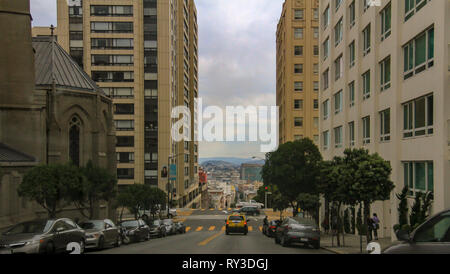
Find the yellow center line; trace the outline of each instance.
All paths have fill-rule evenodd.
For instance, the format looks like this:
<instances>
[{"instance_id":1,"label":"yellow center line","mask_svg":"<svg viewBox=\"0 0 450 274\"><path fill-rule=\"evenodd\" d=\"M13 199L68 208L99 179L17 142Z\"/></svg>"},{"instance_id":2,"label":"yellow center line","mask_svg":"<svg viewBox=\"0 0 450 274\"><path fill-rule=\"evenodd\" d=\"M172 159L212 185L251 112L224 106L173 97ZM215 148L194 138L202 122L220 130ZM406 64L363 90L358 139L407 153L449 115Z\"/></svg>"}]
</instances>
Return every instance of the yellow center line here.
<instances>
[{"instance_id":1,"label":"yellow center line","mask_svg":"<svg viewBox=\"0 0 450 274\"><path fill-rule=\"evenodd\" d=\"M186 227L186 232L190 231L191 229L191 227Z\"/></svg>"},{"instance_id":2,"label":"yellow center line","mask_svg":"<svg viewBox=\"0 0 450 274\"><path fill-rule=\"evenodd\" d=\"M223 225L221 231L225 231L226 229L225 225L224 227Z\"/></svg>"},{"instance_id":3,"label":"yellow center line","mask_svg":"<svg viewBox=\"0 0 450 274\"><path fill-rule=\"evenodd\" d=\"M215 228L215 226L211 226L209 229L209 231L213 231Z\"/></svg>"},{"instance_id":4,"label":"yellow center line","mask_svg":"<svg viewBox=\"0 0 450 274\"><path fill-rule=\"evenodd\" d=\"M200 226L195 230L198 232L202 230L203 228L204 227Z\"/></svg>"},{"instance_id":5,"label":"yellow center line","mask_svg":"<svg viewBox=\"0 0 450 274\"><path fill-rule=\"evenodd\" d=\"M220 232L210 237L199 243L198 242L198 246L204 246L206 245L213 240L218 237L222 235L223 235L223 231Z\"/></svg>"}]
</instances>

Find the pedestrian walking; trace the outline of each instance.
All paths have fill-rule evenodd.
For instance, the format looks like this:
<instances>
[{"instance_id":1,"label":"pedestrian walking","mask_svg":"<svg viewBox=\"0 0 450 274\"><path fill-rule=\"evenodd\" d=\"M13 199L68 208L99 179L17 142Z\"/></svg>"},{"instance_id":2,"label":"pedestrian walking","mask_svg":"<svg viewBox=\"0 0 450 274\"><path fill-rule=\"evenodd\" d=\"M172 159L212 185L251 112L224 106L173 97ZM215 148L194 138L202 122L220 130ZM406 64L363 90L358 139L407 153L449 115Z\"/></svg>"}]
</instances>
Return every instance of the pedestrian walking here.
<instances>
[{"instance_id":1,"label":"pedestrian walking","mask_svg":"<svg viewBox=\"0 0 450 274\"><path fill-rule=\"evenodd\" d=\"M366 223L367 221L367 242L371 242L373 239L372 232L374 229L374 224L372 218L368 217Z\"/></svg>"},{"instance_id":2,"label":"pedestrian walking","mask_svg":"<svg viewBox=\"0 0 450 274\"><path fill-rule=\"evenodd\" d=\"M380 230L380 222L379 218L378 218L376 213L374 213L373 215L372 222L373 220L373 225L374 229L373 227L374 236L375 240L378 240L378 234L377 232L379 228Z\"/></svg>"}]
</instances>

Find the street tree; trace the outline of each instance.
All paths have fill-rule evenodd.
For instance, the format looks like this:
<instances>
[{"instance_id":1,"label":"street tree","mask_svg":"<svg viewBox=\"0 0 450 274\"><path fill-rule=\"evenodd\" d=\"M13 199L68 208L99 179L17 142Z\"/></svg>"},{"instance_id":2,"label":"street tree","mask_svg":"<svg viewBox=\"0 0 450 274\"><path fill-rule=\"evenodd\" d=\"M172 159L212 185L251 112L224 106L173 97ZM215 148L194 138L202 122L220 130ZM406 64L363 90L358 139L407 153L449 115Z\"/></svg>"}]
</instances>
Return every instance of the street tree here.
<instances>
[{"instance_id":1,"label":"street tree","mask_svg":"<svg viewBox=\"0 0 450 274\"><path fill-rule=\"evenodd\" d=\"M80 188L83 184L84 179L78 167L70 164L56 164L54 165L40 165L33 168L25 174L21 184L18 186L18 195L36 202L46 210L49 218L55 218L57 214L62 211L62 209L73 194L71 190Z\"/></svg>"},{"instance_id":2,"label":"street tree","mask_svg":"<svg viewBox=\"0 0 450 274\"><path fill-rule=\"evenodd\" d=\"M297 202L300 208L310 214L316 222L316 223L319 227L319 209L321 205L320 200L320 198L318 194L303 193L300 193L297 199Z\"/></svg>"},{"instance_id":3,"label":"street tree","mask_svg":"<svg viewBox=\"0 0 450 274\"><path fill-rule=\"evenodd\" d=\"M313 194L317 193L317 185L320 175L320 164L322 161L322 157L317 146L309 139L303 139L293 142L288 142L279 146L278 150L267 154L265 164L262 171L263 179L266 184L271 184L277 186L280 193L288 202L293 209L294 216L298 215L298 210L299 206L297 202L298 196L302 193L306 193Z\"/></svg>"},{"instance_id":4,"label":"street tree","mask_svg":"<svg viewBox=\"0 0 450 274\"><path fill-rule=\"evenodd\" d=\"M98 205L99 201L105 201L109 202L116 197L117 177L106 169L94 166L94 164L90 160L87 165L83 168L81 170L85 180L83 180L83 185L75 187L71 192L71 199L83 216L89 219L98 218L96 211L99 207Z\"/></svg>"}]
</instances>

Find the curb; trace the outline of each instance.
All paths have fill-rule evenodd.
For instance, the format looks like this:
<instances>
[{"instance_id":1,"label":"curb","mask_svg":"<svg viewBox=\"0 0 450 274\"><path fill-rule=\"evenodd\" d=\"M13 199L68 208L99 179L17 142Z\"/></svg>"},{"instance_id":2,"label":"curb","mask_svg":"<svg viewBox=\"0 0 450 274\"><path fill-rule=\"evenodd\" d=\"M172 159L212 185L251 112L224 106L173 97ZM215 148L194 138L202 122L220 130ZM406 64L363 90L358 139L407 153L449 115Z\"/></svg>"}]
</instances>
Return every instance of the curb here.
<instances>
[{"instance_id":1,"label":"curb","mask_svg":"<svg viewBox=\"0 0 450 274\"><path fill-rule=\"evenodd\" d=\"M321 247L321 249L331 252L338 255L345 255L346 253L339 252L335 250L325 247Z\"/></svg>"}]
</instances>

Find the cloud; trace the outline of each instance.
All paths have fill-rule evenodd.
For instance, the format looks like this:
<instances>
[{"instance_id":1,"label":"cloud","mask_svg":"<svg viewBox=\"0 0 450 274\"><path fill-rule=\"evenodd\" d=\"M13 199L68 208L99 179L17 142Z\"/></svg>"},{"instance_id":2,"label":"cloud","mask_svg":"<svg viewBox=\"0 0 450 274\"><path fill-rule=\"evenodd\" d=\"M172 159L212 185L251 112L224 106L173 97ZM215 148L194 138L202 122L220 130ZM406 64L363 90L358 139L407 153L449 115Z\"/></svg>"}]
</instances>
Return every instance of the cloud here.
<instances>
[{"instance_id":1,"label":"cloud","mask_svg":"<svg viewBox=\"0 0 450 274\"><path fill-rule=\"evenodd\" d=\"M35 26L49 26L53 24L55 27L57 24L57 17L56 0L31 0L30 3L31 9L31 13L33 18L32 25Z\"/></svg>"}]
</instances>

